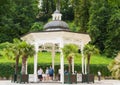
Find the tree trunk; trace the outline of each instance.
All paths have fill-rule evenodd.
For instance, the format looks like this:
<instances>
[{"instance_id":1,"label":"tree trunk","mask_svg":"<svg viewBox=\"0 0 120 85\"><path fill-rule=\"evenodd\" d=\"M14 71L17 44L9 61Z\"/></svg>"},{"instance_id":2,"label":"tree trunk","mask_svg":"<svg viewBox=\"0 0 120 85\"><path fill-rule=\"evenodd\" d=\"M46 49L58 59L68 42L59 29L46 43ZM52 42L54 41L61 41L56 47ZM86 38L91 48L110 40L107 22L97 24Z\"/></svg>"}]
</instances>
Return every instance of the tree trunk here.
<instances>
[{"instance_id":1,"label":"tree trunk","mask_svg":"<svg viewBox=\"0 0 120 85\"><path fill-rule=\"evenodd\" d=\"M22 58L22 67L21 74L25 74L26 72L26 62L27 58L28 57L24 56Z\"/></svg>"},{"instance_id":2,"label":"tree trunk","mask_svg":"<svg viewBox=\"0 0 120 85\"><path fill-rule=\"evenodd\" d=\"M68 57L69 67L69 73L73 73L72 72L71 66L73 65L71 65L72 63L72 57L70 57L72 56Z\"/></svg>"},{"instance_id":3,"label":"tree trunk","mask_svg":"<svg viewBox=\"0 0 120 85\"><path fill-rule=\"evenodd\" d=\"M87 68L87 72L89 75L90 71L90 55L88 55L87 60L88 58Z\"/></svg>"},{"instance_id":4,"label":"tree trunk","mask_svg":"<svg viewBox=\"0 0 120 85\"><path fill-rule=\"evenodd\" d=\"M90 68L90 54L88 54L87 59L88 59L87 68L87 80L88 84L89 82L90 78L89 80L90 76L89 78Z\"/></svg>"},{"instance_id":5,"label":"tree trunk","mask_svg":"<svg viewBox=\"0 0 120 85\"><path fill-rule=\"evenodd\" d=\"M18 68L19 60L19 55L16 56L16 61L15 70L15 74L19 73L18 72Z\"/></svg>"},{"instance_id":6,"label":"tree trunk","mask_svg":"<svg viewBox=\"0 0 120 85\"><path fill-rule=\"evenodd\" d=\"M72 73L71 64L70 62L69 65L69 73Z\"/></svg>"}]
</instances>

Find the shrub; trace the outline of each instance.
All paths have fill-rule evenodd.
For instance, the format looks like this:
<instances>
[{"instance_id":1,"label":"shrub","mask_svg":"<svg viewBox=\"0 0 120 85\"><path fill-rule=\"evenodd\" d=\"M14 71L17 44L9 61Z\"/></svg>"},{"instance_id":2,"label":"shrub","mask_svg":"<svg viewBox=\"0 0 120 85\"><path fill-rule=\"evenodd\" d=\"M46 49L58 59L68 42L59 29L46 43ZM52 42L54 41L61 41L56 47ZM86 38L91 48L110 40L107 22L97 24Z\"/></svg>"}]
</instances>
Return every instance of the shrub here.
<instances>
[{"instance_id":1,"label":"shrub","mask_svg":"<svg viewBox=\"0 0 120 85\"><path fill-rule=\"evenodd\" d=\"M0 63L0 77L3 77L1 78L6 77L8 79L14 72L13 65L14 67L14 63Z\"/></svg>"},{"instance_id":2,"label":"shrub","mask_svg":"<svg viewBox=\"0 0 120 85\"><path fill-rule=\"evenodd\" d=\"M14 67L15 63L11 63L7 62L9 63L0 63L0 77L3 77L1 78L6 77L7 79L14 74ZM90 73L95 74L93 75L97 75L98 70L100 70L102 74L102 76L110 76L110 72L107 67L107 65L101 64L97 65L95 64L91 64L90 67ZM33 63L29 63L28 66L28 74L33 74L34 72L34 64ZM46 66L47 67L48 67L52 64L48 63L46 64L38 63L38 67L41 67L45 73ZM80 73L81 73L82 69L81 70L81 65L79 64L80 65L76 64L75 65L74 69L75 67L75 71L76 71ZM55 65L55 72L54 70L55 74L58 74L58 70L60 67L60 65ZM68 69L68 65L66 64L65 63L64 69ZM18 68L19 72L17 73L20 73L21 69L21 63L19 66L19 70Z\"/></svg>"}]
</instances>

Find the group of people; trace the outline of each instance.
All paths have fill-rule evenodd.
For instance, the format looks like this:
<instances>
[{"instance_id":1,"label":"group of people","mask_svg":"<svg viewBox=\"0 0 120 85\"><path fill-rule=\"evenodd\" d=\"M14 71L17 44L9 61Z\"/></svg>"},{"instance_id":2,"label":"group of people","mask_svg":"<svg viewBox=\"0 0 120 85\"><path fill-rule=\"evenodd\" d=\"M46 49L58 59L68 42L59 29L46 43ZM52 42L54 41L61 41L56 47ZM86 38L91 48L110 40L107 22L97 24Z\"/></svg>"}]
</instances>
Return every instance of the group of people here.
<instances>
[{"instance_id":1,"label":"group of people","mask_svg":"<svg viewBox=\"0 0 120 85\"><path fill-rule=\"evenodd\" d=\"M45 71L45 74L40 66L39 70L38 68L38 78L40 81L45 80L53 80L53 76L54 72L53 68L50 66L50 68L47 67Z\"/></svg>"}]
</instances>

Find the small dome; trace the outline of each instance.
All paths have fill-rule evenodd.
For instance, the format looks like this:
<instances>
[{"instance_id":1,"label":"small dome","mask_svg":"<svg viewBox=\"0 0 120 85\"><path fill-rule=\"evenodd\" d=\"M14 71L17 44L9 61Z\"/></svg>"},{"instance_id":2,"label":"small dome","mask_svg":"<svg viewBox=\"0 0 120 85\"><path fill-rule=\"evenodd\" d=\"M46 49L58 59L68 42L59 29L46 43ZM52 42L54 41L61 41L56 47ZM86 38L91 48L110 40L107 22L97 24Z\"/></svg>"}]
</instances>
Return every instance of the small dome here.
<instances>
[{"instance_id":1,"label":"small dome","mask_svg":"<svg viewBox=\"0 0 120 85\"><path fill-rule=\"evenodd\" d=\"M52 21L51 21L44 25L44 30L48 31L59 30L69 30L69 27L67 23L63 21L59 20L54 20Z\"/></svg>"}]
</instances>

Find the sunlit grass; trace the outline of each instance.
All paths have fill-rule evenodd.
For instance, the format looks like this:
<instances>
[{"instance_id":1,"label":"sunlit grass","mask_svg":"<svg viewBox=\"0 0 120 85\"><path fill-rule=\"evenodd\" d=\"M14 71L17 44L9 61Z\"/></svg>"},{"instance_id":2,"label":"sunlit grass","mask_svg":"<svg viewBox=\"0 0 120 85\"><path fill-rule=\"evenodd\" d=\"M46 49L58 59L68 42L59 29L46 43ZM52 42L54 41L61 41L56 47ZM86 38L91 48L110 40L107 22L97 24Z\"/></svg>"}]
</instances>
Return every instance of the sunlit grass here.
<instances>
[{"instance_id":1,"label":"sunlit grass","mask_svg":"<svg viewBox=\"0 0 120 85\"><path fill-rule=\"evenodd\" d=\"M91 56L90 64L109 64L113 59L105 57L106 56L98 55L93 55L95 56ZM42 52L38 53L38 63L52 63L52 56L51 52ZM8 57L0 57L0 62L4 63L7 62L15 62L15 60L7 58ZM60 64L60 53L56 53L54 62L56 63L54 64ZM81 64L81 55L80 54L76 57L75 58L75 64ZM29 57L28 59L28 63L34 63L34 57ZM68 63L67 60L67 58L64 58L64 62L65 64ZM21 63L21 58L20 61Z\"/></svg>"}]
</instances>

